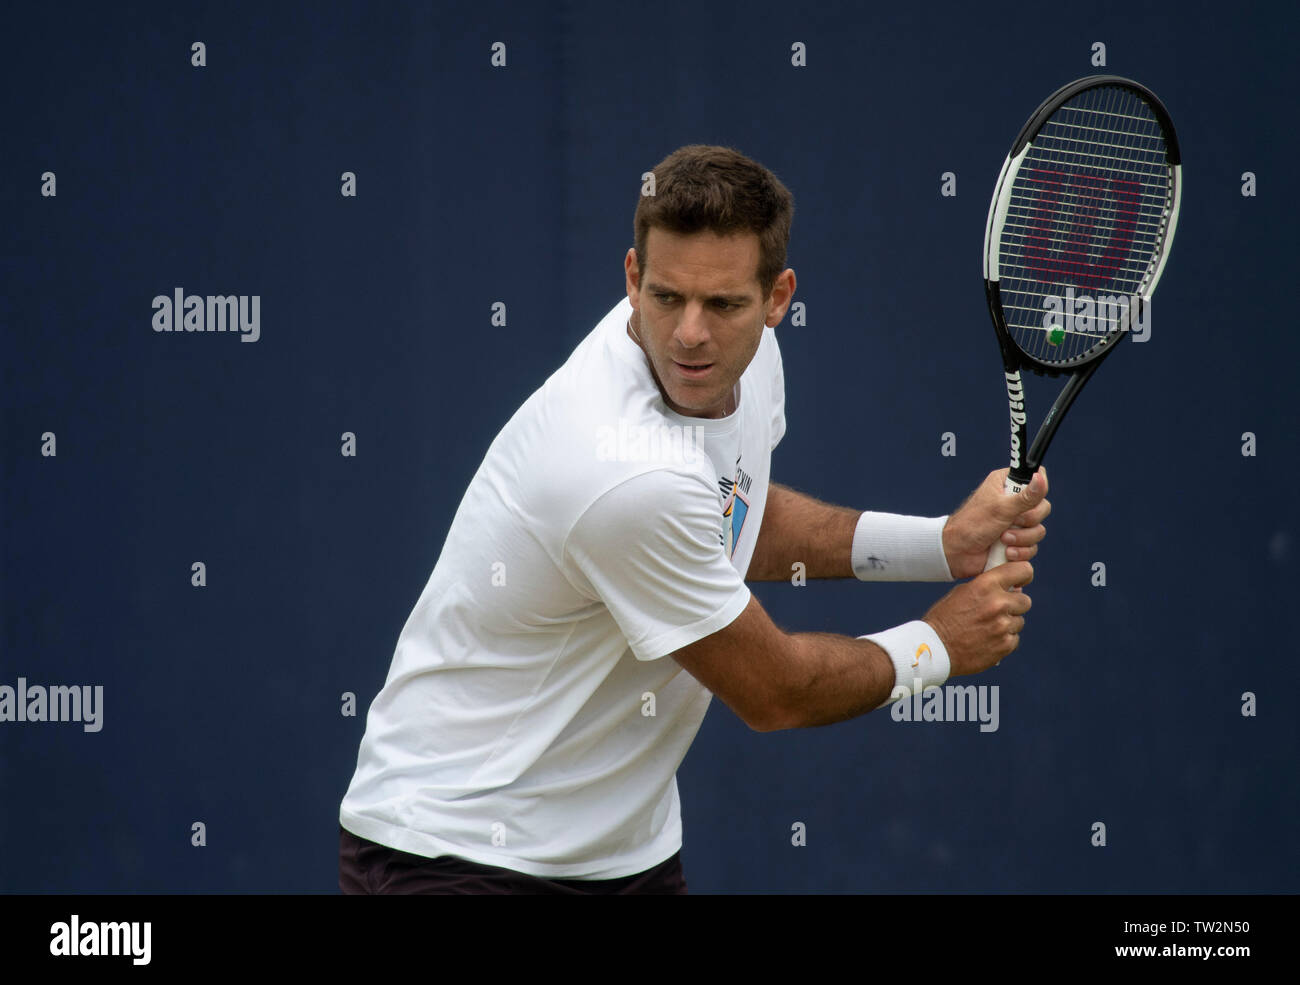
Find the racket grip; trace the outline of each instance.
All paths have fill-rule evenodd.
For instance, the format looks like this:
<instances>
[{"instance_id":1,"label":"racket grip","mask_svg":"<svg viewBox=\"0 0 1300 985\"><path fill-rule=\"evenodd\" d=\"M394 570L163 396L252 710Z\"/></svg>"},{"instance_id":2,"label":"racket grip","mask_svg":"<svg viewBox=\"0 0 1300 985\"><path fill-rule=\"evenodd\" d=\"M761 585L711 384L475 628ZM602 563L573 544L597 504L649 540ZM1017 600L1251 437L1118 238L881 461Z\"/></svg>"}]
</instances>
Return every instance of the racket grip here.
<instances>
[{"instance_id":1,"label":"racket grip","mask_svg":"<svg viewBox=\"0 0 1300 985\"><path fill-rule=\"evenodd\" d=\"M990 548L987 562L984 570L987 571L1006 562L1006 548L1000 538ZM1008 476L1004 485L1004 493L1009 494L1019 494L1029 483L1020 483Z\"/></svg>"}]
</instances>

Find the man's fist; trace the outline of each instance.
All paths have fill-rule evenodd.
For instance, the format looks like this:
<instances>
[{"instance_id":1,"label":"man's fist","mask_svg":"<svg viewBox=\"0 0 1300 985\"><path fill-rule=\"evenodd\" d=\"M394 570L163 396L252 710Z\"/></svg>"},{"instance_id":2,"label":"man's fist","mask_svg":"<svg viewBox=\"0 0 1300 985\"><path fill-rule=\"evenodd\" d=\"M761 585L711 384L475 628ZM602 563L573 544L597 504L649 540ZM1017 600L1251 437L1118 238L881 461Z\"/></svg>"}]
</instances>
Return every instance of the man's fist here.
<instances>
[{"instance_id":1,"label":"man's fist","mask_svg":"<svg viewBox=\"0 0 1300 985\"><path fill-rule=\"evenodd\" d=\"M1045 469L1040 467L1022 493L1010 495L1003 491L1009 469L993 471L950 517L944 527L942 535L946 559L953 576L959 579L976 575L984 570L990 548L999 540L1006 545L1007 561L1026 561L1034 557L1046 532L1043 522L1051 511L1051 503L1046 498L1048 487Z\"/></svg>"},{"instance_id":2,"label":"man's fist","mask_svg":"<svg viewBox=\"0 0 1300 985\"><path fill-rule=\"evenodd\" d=\"M1031 601L1028 595L1014 589L1030 583L1033 578L1032 565L1026 561L1009 561L953 589L930 609L923 618L933 628L944 644L950 658L950 675L955 676L975 674L987 669L1016 649Z\"/></svg>"}]
</instances>

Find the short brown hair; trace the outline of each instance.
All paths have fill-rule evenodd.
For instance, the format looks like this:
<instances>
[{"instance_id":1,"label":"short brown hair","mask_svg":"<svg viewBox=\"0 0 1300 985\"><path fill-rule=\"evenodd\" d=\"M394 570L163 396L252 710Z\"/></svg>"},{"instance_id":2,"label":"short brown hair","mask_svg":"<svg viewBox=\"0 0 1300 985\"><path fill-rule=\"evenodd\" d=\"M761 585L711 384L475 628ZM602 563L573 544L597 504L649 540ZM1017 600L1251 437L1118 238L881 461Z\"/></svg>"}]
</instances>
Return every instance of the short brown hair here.
<instances>
[{"instance_id":1,"label":"short brown hair","mask_svg":"<svg viewBox=\"0 0 1300 985\"><path fill-rule=\"evenodd\" d=\"M732 148L708 145L687 145L675 151L654 167L655 194L641 196L634 214L634 235L640 277L644 277L647 260L646 241L651 226L686 235L707 230L723 235L747 231L758 234L760 250L757 278L765 296L771 291L777 276L785 267L789 233L793 215L793 195L771 171Z\"/></svg>"}]
</instances>

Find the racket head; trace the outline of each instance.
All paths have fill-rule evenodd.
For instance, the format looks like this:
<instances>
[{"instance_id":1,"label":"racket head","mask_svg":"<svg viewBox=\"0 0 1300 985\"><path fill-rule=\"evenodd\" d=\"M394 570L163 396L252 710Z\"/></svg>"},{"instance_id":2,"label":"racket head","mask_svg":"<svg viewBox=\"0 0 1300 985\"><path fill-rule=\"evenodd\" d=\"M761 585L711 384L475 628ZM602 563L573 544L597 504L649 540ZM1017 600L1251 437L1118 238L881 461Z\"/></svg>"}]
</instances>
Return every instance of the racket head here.
<instances>
[{"instance_id":1,"label":"racket head","mask_svg":"<svg viewBox=\"0 0 1300 985\"><path fill-rule=\"evenodd\" d=\"M995 187L985 231L984 276L989 307L1009 371L1022 366L1053 377L1108 355L1148 303L1163 271L1176 230L1182 187L1180 150L1172 121L1161 100L1139 83L1117 76L1084 77L1061 87L1037 108L1016 137ZM1073 318L1076 311L1090 311L1091 318Z\"/></svg>"}]
</instances>

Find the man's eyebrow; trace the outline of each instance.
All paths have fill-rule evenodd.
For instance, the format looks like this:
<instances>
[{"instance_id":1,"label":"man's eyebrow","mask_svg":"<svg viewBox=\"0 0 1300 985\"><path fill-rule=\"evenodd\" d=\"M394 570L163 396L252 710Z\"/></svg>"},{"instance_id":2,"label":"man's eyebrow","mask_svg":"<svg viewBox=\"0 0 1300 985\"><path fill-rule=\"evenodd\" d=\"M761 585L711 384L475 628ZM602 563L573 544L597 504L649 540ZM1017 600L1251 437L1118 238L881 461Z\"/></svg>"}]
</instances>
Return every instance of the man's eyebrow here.
<instances>
[{"instance_id":1,"label":"man's eyebrow","mask_svg":"<svg viewBox=\"0 0 1300 985\"><path fill-rule=\"evenodd\" d=\"M753 298L747 294L714 294L705 299L709 301L721 301L736 304L748 302ZM644 289L653 294L667 294L680 297L680 292L671 287L654 282L647 282Z\"/></svg>"}]
</instances>

